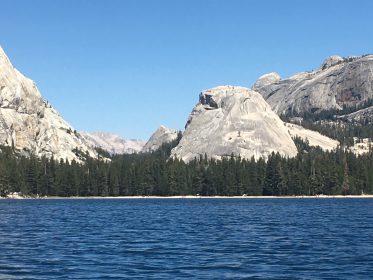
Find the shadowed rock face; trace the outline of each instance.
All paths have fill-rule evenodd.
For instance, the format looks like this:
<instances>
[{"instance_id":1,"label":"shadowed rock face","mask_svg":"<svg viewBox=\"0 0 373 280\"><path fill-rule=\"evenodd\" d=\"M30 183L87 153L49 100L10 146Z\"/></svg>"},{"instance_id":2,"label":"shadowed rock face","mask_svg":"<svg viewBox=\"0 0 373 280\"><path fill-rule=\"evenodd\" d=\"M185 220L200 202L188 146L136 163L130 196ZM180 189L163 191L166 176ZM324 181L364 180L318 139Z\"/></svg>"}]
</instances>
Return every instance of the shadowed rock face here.
<instances>
[{"instance_id":1,"label":"shadowed rock face","mask_svg":"<svg viewBox=\"0 0 373 280\"><path fill-rule=\"evenodd\" d=\"M186 125L186 129L178 146L172 150L171 156L188 161L205 154L210 158L220 159L225 156L233 155L248 159L255 158L266 157L273 152L279 152L282 156L293 157L297 154L297 149L284 124L265 101L260 94L246 88L231 86L223 86L204 91L200 95L200 101L193 110Z\"/></svg>"},{"instance_id":2,"label":"shadowed rock face","mask_svg":"<svg viewBox=\"0 0 373 280\"><path fill-rule=\"evenodd\" d=\"M373 106L366 108L349 114L341 116L338 118L343 119L352 122L358 122L373 123Z\"/></svg>"},{"instance_id":3,"label":"shadowed rock face","mask_svg":"<svg viewBox=\"0 0 373 280\"><path fill-rule=\"evenodd\" d=\"M72 151L77 148L84 153L86 152L93 157L98 156L94 150L65 120L52 108L50 104L42 99L41 95L34 82L24 76L14 68L0 46L0 145L12 146L17 150L25 154L33 154L40 157L43 156L73 160L74 159L79 161L79 157Z\"/></svg>"},{"instance_id":4,"label":"shadowed rock face","mask_svg":"<svg viewBox=\"0 0 373 280\"><path fill-rule=\"evenodd\" d=\"M275 78L269 74L263 76L253 85L252 89L260 93L271 106L274 111L279 114L284 114L290 112L294 112L298 113L305 112L313 112L335 108L340 110L344 105L351 106L357 105L369 99L373 98L373 55L369 55L362 57L357 57L343 58L336 56L331 57L325 60L320 69L310 72L299 73L287 79L281 80ZM268 76L272 77L272 82L268 80Z\"/></svg>"}]
</instances>

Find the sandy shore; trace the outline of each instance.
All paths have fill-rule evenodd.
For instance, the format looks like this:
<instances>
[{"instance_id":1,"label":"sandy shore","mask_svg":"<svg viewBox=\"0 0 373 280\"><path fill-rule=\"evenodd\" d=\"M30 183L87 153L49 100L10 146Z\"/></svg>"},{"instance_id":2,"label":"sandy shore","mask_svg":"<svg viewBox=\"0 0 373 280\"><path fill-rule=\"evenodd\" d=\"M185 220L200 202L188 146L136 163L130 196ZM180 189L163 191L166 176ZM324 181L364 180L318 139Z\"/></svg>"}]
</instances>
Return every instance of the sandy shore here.
<instances>
[{"instance_id":1,"label":"sandy shore","mask_svg":"<svg viewBox=\"0 0 373 280\"><path fill-rule=\"evenodd\" d=\"M329 199L334 198L332 199L345 198L373 198L373 195L369 195L363 194L365 195L345 195L347 196L339 195L328 195L306 196L193 196L189 195L185 196L114 196L116 197L110 196L104 197L98 196L82 197L78 196L66 197L48 196L40 197L25 197L18 195L11 195L7 197L1 197L4 199Z\"/></svg>"}]
</instances>

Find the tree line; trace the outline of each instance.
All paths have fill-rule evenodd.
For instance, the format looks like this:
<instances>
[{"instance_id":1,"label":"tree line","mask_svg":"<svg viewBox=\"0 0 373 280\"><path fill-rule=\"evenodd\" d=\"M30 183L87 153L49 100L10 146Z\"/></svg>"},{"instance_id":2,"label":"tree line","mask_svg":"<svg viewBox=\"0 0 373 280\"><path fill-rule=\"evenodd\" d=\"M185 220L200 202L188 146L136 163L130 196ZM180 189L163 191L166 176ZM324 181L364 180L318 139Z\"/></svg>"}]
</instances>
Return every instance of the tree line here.
<instances>
[{"instance_id":1,"label":"tree line","mask_svg":"<svg viewBox=\"0 0 373 280\"><path fill-rule=\"evenodd\" d=\"M2 147L0 155L0 195L4 196L12 192L20 192L25 195L34 196L59 196L63 197L78 196L154 196L192 195L211 196L216 195L229 196L256 195L312 195L323 194L327 195L352 194L373 194L373 153L358 156L342 149L331 152L325 152L318 148L312 148L299 138L295 140L299 153L295 158L286 158L274 153L266 160L244 159L233 155L219 160L208 159L205 155L186 163L178 159L169 158L171 149L176 145L178 140L164 145L158 150L152 153L142 154L120 155L112 156L109 161L87 158L84 164L73 161L38 158L34 156L27 157L15 154L10 148Z\"/></svg>"}]
</instances>

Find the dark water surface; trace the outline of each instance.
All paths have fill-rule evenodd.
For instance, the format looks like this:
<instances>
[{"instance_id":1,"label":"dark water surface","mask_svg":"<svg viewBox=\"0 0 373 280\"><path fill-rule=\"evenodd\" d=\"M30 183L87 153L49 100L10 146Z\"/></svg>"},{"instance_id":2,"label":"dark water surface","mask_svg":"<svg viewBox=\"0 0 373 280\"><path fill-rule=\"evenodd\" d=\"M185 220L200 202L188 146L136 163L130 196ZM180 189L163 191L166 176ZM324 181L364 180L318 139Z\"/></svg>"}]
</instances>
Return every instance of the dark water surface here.
<instances>
[{"instance_id":1,"label":"dark water surface","mask_svg":"<svg viewBox=\"0 0 373 280\"><path fill-rule=\"evenodd\" d=\"M373 279L373 199L162 199L119 199L115 200L0 200L0 279L193 279Z\"/></svg>"}]
</instances>

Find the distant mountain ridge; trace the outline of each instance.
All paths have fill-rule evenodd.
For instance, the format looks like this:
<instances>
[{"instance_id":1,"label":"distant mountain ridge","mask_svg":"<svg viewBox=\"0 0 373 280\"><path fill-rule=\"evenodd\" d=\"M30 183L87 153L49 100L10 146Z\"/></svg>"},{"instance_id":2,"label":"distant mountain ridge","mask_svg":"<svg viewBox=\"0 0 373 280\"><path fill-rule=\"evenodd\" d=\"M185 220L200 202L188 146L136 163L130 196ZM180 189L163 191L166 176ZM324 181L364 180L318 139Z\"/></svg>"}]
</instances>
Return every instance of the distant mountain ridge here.
<instances>
[{"instance_id":1,"label":"distant mountain ridge","mask_svg":"<svg viewBox=\"0 0 373 280\"><path fill-rule=\"evenodd\" d=\"M92 146L100 148L112 154L129 154L136 153L140 152L145 144L145 141L141 140L133 139L128 140L118 135L112 133L102 132L91 132L93 133L85 132L80 132L84 137Z\"/></svg>"}]
</instances>

